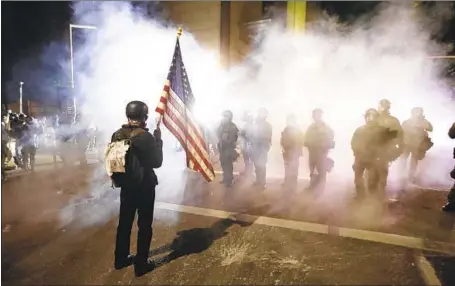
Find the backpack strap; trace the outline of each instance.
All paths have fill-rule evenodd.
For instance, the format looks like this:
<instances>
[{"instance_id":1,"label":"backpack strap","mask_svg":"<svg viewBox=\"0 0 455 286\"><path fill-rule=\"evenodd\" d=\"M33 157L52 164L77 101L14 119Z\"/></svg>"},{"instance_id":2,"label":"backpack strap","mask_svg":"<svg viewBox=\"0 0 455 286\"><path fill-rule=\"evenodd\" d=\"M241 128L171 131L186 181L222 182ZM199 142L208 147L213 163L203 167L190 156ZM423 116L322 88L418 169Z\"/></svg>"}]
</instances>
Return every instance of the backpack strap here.
<instances>
[{"instance_id":1,"label":"backpack strap","mask_svg":"<svg viewBox=\"0 0 455 286\"><path fill-rule=\"evenodd\" d=\"M136 128L132 130L129 136L129 139L131 139L138 135L139 135L145 132L145 130L141 128Z\"/></svg>"}]
</instances>

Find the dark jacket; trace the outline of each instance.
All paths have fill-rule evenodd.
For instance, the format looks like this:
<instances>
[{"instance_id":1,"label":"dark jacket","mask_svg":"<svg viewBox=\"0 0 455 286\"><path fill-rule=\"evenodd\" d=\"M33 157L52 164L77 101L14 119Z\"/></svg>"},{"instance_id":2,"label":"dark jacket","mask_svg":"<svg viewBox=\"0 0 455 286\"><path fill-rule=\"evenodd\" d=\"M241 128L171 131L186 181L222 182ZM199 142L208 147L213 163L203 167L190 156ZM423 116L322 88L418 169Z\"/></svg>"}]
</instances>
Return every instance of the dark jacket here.
<instances>
[{"instance_id":1,"label":"dark jacket","mask_svg":"<svg viewBox=\"0 0 455 286\"><path fill-rule=\"evenodd\" d=\"M140 167L143 172L143 180L140 184L145 187L158 185L157 177L154 171L155 168L160 168L163 161L163 156L162 147L163 143L161 139L157 139L149 132L147 128L144 128L145 131L133 137L131 141L131 149L140 164ZM120 129L113 133L111 140L111 142L128 139L133 130L140 127L124 125ZM131 162L127 162L128 165Z\"/></svg>"},{"instance_id":2,"label":"dark jacket","mask_svg":"<svg viewBox=\"0 0 455 286\"><path fill-rule=\"evenodd\" d=\"M370 123L362 126L356 129L351 140L351 148L353 152L355 157L361 160L366 161L371 161L377 159L385 159L387 162L389 159L386 150L388 146L389 142L395 139L397 135L397 131L392 131L387 128L375 123Z\"/></svg>"},{"instance_id":3,"label":"dark jacket","mask_svg":"<svg viewBox=\"0 0 455 286\"><path fill-rule=\"evenodd\" d=\"M270 150L272 138L272 128L270 124L266 121L256 121L253 128L251 141L253 152L259 152L259 153L263 152L267 152Z\"/></svg>"},{"instance_id":4,"label":"dark jacket","mask_svg":"<svg viewBox=\"0 0 455 286\"><path fill-rule=\"evenodd\" d=\"M448 135L451 139L455 139L455 123L453 123L453 124L449 130Z\"/></svg>"},{"instance_id":5,"label":"dark jacket","mask_svg":"<svg viewBox=\"0 0 455 286\"><path fill-rule=\"evenodd\" d=\"M237 127L234 123L230 122L225 124L221 124L218 128L217 132L218 144L218 148L221 150L233 150L236 148L238 137L238 129Z\"/></svg>"},{"instance_id":6,"label":"dark jacket","mask_svg":"<svg viewBox=\"0 0 455 286\"><path fill-rule=\"evenodd\" d=\"M304 146L308 148L310 152L320 152L325 153L329 150L334 148L334 133L332 129L328 125L323 122L313 122L308 128L305 134L304 141Z\"/></svg>"},{"instance_id":7,"label":"dark jacket","mask_svg":"<svg viewBox=\"0 0 455 286\"><path fill-rule=\"evenodd\" d=\"M302 156L303 140L303 133L299 128L292 126L286 126L281 135L281 139L280 142L284 153L288 153L291 155Z\"/></svg>"}]
</instances>

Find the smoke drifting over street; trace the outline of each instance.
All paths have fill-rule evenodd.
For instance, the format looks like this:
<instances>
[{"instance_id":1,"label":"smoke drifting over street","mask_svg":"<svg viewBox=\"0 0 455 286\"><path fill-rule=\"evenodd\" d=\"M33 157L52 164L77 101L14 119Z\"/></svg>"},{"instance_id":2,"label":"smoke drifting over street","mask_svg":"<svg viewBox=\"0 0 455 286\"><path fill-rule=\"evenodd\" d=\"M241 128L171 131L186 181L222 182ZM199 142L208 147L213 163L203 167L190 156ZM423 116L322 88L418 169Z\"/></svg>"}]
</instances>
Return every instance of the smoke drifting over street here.
<instances>
[{"instance_id":1,"label":"smoke drifting over street","mask_svg":"<svg viewBox=\"0 0 455 286\"><path fill-rule=\"evenodd\" d=\"M425 25L429 20L422 15L415 14L410 7L389 3L381 7L369 18L363 18L348 29L336 29L333 19L328 18L308 27L305 33L294 35L278 26L272 26L261 32L263 38L251 55L251 60L224 72L218 65L217 51L206 50L184 29L181 44L184 61L196 101L195 115L204 124L214 128L224 108L234 111L234 121L240 125L243 112L250 109L253 113L260 107L269 109L269 120L273 127L273 145L269 157L268 172L270 176L284 174L279 139L287 113L297 113L299 124L305 129L311 122L311 110L322 107L325 119L335 132L336 147L329 155L335 162L334 170L329 174L327 194L331 195L346 191L339 188L339 183L351 183L353 177L352 166L353 158L349 143L354 130L364 123L363 114L367 108L376 107L380 99L387 98L392 102L391 113L401 121L409 118L411 107L423 106L427 119L435 125L432 138L435 143L421 167L420 178L423 185L447 185L450 181L448 174L452 165L450 144L446 131L455 120L454 103L449 99L451 92L441 75L442 65L428 58L428 55L443 53L442 48L430 39L430 34L441 27L440 23ZM95 25L97 29L77 52L76 57L89 59L89 64L84 71L75 63L75 80L79 95L87 99L82 107L83 115L93 120L108 140L113 132L125 121L124 109L127 102L138 99L146 102L152 112L157 103L166 78L174 48L177 29L174 25L144 18L141 12L122 2L102 2L97 10L87 11L82 4L74 4L74 23ZM157 199L183 197L185 160L184 153L174 151L177 142L169 132L163 130L164 151L164 164L157 172L160 183L157 192ZM394 180L402 175L393 165L389 188L394 189ZM301 161L300 176L307 177L306 156ZM93 184L93 192L99 193L101 188L108 190L109 182L104 185ZM94 180L106 174L96 171ZM153 131L153 112L149 126Z\"/></svg>"}]
</instances>

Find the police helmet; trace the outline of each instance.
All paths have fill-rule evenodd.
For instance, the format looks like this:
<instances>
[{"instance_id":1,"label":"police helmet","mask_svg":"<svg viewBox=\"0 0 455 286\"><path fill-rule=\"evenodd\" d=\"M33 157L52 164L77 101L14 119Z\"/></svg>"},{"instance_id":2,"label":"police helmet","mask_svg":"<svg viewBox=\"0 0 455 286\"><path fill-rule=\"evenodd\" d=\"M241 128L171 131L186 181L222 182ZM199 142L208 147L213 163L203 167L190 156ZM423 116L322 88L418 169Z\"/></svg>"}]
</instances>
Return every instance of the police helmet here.
<instances>
[{"instance_id":1,"label":"police helmet","mask_svg":"<svg viewBox=\"0 0 455 286\"><path fill-rule=\"evenodd\" d=\"M379 105L380 107L385 109L388 110L391 108L391 102L387 99L382 99L379 101Z\"/></svg>"},{"instance_id":2,"label":"police helmet","mask_svg":"<svg viewBox=\"0 0 455 286\"><path fill-rule=\"evenodd\" d=\"M260 108L258 111L258 118L265 119L268 117L268 113L267 109L263 108Z\"/></svg>"},{"instance_id":3,"label":"police helmet","mask_svg":"<svg viewBox=\"0 0 455 286\"><path fill-rule=\"evenodd\" d=\"M232 111L228 110L226 110L222 112L222 116L225 118L230 119L228 120L232 120L233 116L233 115Z\"/></svg>"},{"instance_id":4,"label":"police helmet","mask_svg":"<svg viewBox=\"0 0 455 286\"><path fill-rule=\"evenodd\" d=\"M415 107L411 110L411 114L414 116L422 116L424 112L422 107Z\"/></svg>"},{"instance_id":5,"label":"police helmet","mask_svg":"<svg viewBox=\"0 0 455 286\"><path fill-rule=\"evenodd\" d=\"M18 117L19 120L24 121L26 119L26 115L22 113L20 113Z\"/></svg>"},{"instance_id":6,"label":"police helmet","mask_svg":"<svg viewBox=\"0 0 455 286\"><path fill-rule=\"evenodd\" d=\"M148 116L148 107L144 102L140 101L132 101L127 104L126 109L126 116L128 119L135 120L143 120L143 121L147 120Z\"/></svg>"},{"instance_id":7,"label":"police helmet","mask_svg":"<svg viewBox=\"0 0 455 286\"><path fill-rule=\"evenodd\" d=\"M252 112L246 111L243 114L243 121L248 122L248 121L252 121L253 119L253 115L250 113Z\"/></svg>"},{"instance_id":8,"label":"police helmet","mask_svg":"<svg viewBox=\"0 0 455 286\"><path fill-rule=\"evenodd\" d=\"M368 108L370 109L367 109L364 115L365 118L368 118L369 116L373 116L375 117L379 115L379 113L376 109L372 108Z\"/></svg>"},{"instance_id":9,"label":"police helmet","mask_svg":"<svg viewBox=\"0 0 455 286\"><path fill-rule=\"evenodd\" d=\"M293 123L295 123L297 119L296 120L296 115L293 113L291 113L287 115L286 120L288 124Z\"/></svg>"}]
</instances>

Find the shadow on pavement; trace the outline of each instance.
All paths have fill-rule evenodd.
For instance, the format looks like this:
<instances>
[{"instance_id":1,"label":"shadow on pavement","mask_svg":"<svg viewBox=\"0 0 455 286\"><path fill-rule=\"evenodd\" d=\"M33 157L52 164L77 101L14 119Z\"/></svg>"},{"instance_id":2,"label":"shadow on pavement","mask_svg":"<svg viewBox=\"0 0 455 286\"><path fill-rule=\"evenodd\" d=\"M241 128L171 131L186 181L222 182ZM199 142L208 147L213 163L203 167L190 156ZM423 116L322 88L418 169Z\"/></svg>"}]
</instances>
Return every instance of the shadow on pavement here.
<instances>
[{"instance_id":1,"label":"shadow on pavement","mask_svg":"<svg viewBox=\"0 0 455 286\"><path fill-rule=\"evenodd\" d=\"M155 262L156 268L166 264L181 257L192 254L201 253L210 248L215 241L228 235L229 234L228 229L232 226L236 224L242 227L247 227L252 225L258 217L242 214L237 214L227 218L218 220L209 227L207 228L196 228L180 231L176 234L179 235L169 244L160 247L151 251L149 255L152 256L163 254L170 251L169 255L156 259Z\"/></svg>"}]
</instances>

